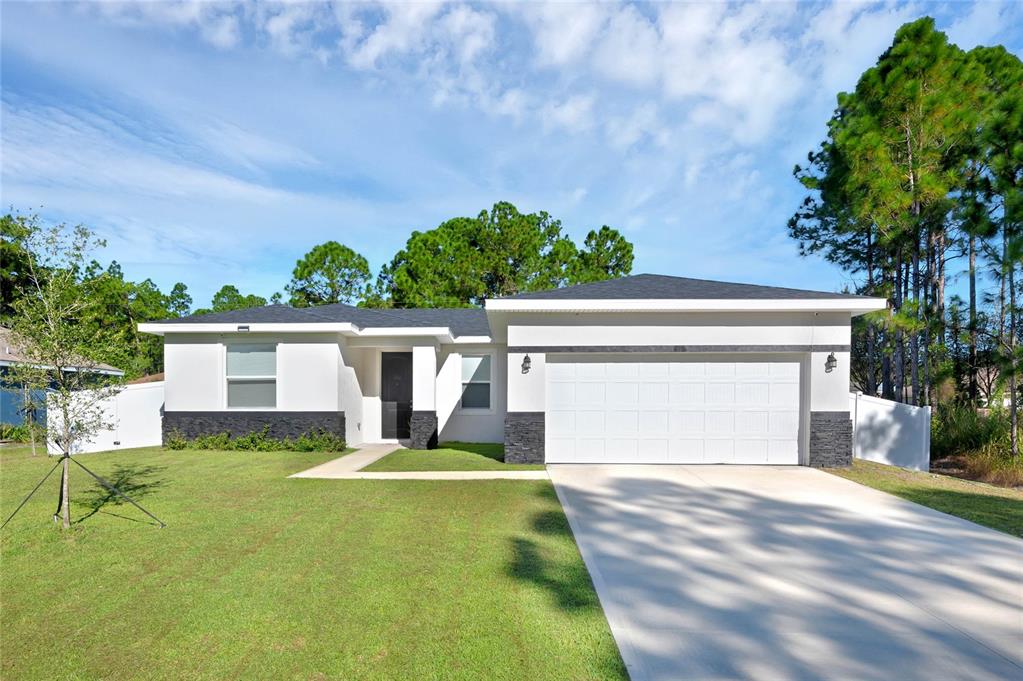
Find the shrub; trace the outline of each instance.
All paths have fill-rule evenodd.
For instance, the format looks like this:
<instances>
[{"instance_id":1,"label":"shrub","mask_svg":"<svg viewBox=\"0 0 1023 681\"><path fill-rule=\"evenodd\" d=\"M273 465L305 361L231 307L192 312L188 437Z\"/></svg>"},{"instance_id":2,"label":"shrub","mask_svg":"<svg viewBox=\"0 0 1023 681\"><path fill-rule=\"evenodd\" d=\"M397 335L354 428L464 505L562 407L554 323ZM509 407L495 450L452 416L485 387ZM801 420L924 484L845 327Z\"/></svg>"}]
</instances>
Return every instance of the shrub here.
<instances>
[{"instance_id":1,"label":"shrub","mask_svg":"<svg viewBox=\"0 0 1023 681\"><path fill-rule=\"evenodd\" d=\"M969 478L1006 486L1023 485L1023 457L1011 455L1009 415L1002 410L994 410L987 414L981 412L967 405L945 405L938 408L932 421L932 458L954 457L960 464Z\"/></svg>"},{"instance_id":2,"label":"shrub","mask_svg":"<svg viewBox=\"0 0 1023 681\"><path fill-rule=\"evenodd\" d=\"M999 411L994 411L987 415L968 405L955 403L938 406L932 421L931 448L932 458L961 455L1003 439L1008 443L1009 431L1009 420L1007 415Z\"/></svg>"},{"instance_id":3,"label":"shrub","mask_svg":"<svg viewBox=\"0 0 1023 681\"><path fill-rule=\"evenodd\" d=\"M242 451L298 451L309 452L313 451L332 452L342 451L348 447L344 438L321 429L315 430L295 438L274 438L269 435L269 426L265 426L262 431L256 431L232 438L228 433L223 433L204 435L189 439L176 431L169 433L164 446L170 449L185 449Z\"/></svg>"},{"instance_id":4,"label":"shrub","mask_svg":"<svg viewBox=\"0 0 1023 681\"><path fill-rule=\"evenodd\" d=\"M32 430L35 429L35 439L37 443L43 443L45 440L45 429L40 425L35 425L23 423L18 425L6 424L0 424L0 440L11 441L22 443L26 443L32 441Z\"/></svg>"}]
</instances>

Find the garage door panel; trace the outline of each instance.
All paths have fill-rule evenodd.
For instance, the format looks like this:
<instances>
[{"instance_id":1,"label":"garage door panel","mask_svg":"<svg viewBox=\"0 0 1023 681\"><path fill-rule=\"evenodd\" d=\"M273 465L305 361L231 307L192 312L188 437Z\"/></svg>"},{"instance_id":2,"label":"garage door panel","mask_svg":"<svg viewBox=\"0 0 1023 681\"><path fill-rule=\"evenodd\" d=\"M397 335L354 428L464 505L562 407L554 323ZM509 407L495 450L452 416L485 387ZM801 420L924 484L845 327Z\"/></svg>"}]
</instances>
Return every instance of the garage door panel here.
<instances>
[{"instance_id":1,"label":"garage door panel","mask_svg":"<svg viewBox=\"0 0 1023 681\"><path fill-rule=\"evenodd\" d=\"M612 363L607 365L606 374L608 378L617 379L639 378L639 365L636 363L629 363L623 362L621 363Z\"/></svg>"},{"instance_id":2,"label":"garage door panel","mask_svg":"<svg viewBox=\"0 0 1023 681\"><path fill-rule=\"evenodd\" d=\"M547 413L546 425L550 432L555 435L567 435L574 436L577 431L576 415L576 411L552 410Z\"/></svg>"},{"instance_id":3,"label":"garage door panel","mask_svg":"<svg viewBox=\"0 0 1023 681\"><path fill-rule=\"evenodd\" d=\"M770 385L767 383L745 383L736 386L736 393L735 400L737 404L755 406L766 406L770 404Z\"/></svg>"},{"instance_id":4,"label":"garage door panel","mask_svg":"<svg viewBox=\"0 0 1023 681\"><path fill-rule=\"evenodd\" d=\"M734 458L734 440L730 438L726 439L706 438L704 447L705 453L704 462L711 463L732 463Z\"/></svg>"},{"instance_id":5,"label":"garage door panel","mask_svg":"<svg viewBox=\"0 0 1023 681\"><path fill-rule=\"evenodd\" d=\"M593 435L604 435L605 431L605 413L602 411L581 411L576 413L576 421L578 425L578 432Z\"/></svg>"},{"instance_id":6,"label":"garage door panel","mask_svg":"<svg viewBox=\"0 0 1023 681\"><path fill-rule=\"evenodd\" d=\"M639 463L668 463L668 439L656 439L644 438L637 441L637 458Z\"/></svg>"},{"instance_id":7,"label":"garage door panel","mask_svg":"<svg viewBox=\"0 0 1023 681\"><path fill-rule=\"evenodd\" d=\"M735 432L739 434L767 434L769 427L769 416L768 412L762 411L744 411L736 414L736 419Z\"/></svg>"},{"instance_id":8,"label":"garage door panel","mask_svg":"<svg viewBox=\"0 0 1023 681\"><path fill-rule=\"evenodd\" d=\"M574 388L575 396L575 403L579 405L599 405L603 406L607 401L607 387L602 383L576 383Z\"/></svg>"},{"instance_id":9,"label":"garage door panel","mask_svg":"<svg viewBox=\"0 0 1023 681\"><path fill-rule=\"evenodd\" d=\"M669 401L669 384L665 382L649 382L644 384L638 394L638 404L641 406L665 406Z\"/></svg>"},{"instance_id":10,"label":"garage door panel","mask_svg":"<svg viewBox=\"0 0 1023 681\"><path fill-rule=\"evenodd\" d=\"M732 405L735 401L735 385L732 383L711 383L706 386L706 402L709 404L725 404Z\"/></svg>"},{"instance_id":11,"label":"garage door panel","mask_svg":"<svg viewBox=\"0 0 1023 681\"><path fill-rule=\"evenodd\" d=\"M576 403L576 393L575 384L571 382L551 381L548 385L548 404L553 407L568 406L574 406Z\"/></svg>"},{"instance_id":12,"label":"garage door panel","mask_svg":"<svg viewBox=\"0 0 1023 681\"><path fill-rule=\"evenodd\" d=\"M740 438L735 441L734 446L734 451L733 462L739 464L766 464L768 461L768 441L765 439L746 439Z\"/></svg>"},{"instance_id":13,"label":"garage door panel","mask_svg":"<svg viewBox=\"0 0 1023 681\"><path fill-rule=\"evenodd\" d=\"M694 438L690 439L681 438L672 440L669 445L669 461L684 461L694 463L703 463L705 458L704 454L705 442L702 438L698 439Z\"/></svg>"},{"instance_id":14,"label":"garage door panel","mask_svg":"<svg viewBox=\"0 0 1023 681\"><path fill-rule=\"evenodd\" d=\"M680 405L697 405L702 406L706 401L705 385L702 383L676 383L670 384L669 395L669 403Z\"/></svg>"},{"instance_id":15,"label":"garage door panel","mask_svg":"<svg viewBox=\"0 0 1023 681\"><path fill-rule=\"evenodd\" d=\"M645 436L660 435L667 435L669 432L669 412L665 410L663 411L648 411L644 410L639 412L639 427L641 431Z\"/></svg>"},{"instance_id":16,"label":"garage door panel","mask_svg":"<svg viewBox=\"0 0 1023 681\"><path fill-rule=\"evenodd\" d=\"M709 433L733 433L735 429L735 416L734 412L728 411L710 411L706 413L706 431Z\"/></svg>"},{"instance_id":17,"label":"garage door panel","mask_svg":"<svg viewBox=\"0 0 1023 681\"><path fill-rule=\"evenodd\" d=\"M799 362L793 361L727 362L666 361L654 362L549 362L547 374L548 415L547 460L551 462L798 464L799 401L800 397Z\"/></svg>"},{"instance_id":18,"label":"garage door panel","mask_svg":"<svg viewBox=\"0 0 1023 681\"><path fill-rule=\"evenodd\" d=\"M628 406L633 407L638 405L640 400L640 387L638 382L616 382L608 384L606 404L612 406Z\"/></svg>"},{"instance_id":19,"label":"garage door panel","mask_svg":"<svg viewBox=\"0 0 1023 681\"><path fill-rule=\"evenodd\" d=\"M632 411L612 410L607 413L607 432L610 434L626 434L633 435L638 434L639 426L639 416L637 411Z\"/></svg>"},{"instance_id":20,"label":"garage door panel","mask_svg":"<svg viewBox=\"0 0 1023 681\"><path fill-rule=\"evenodd\" d=\"M772 383L770 387L770 404L773 406L787 406L798 405L799 401L799 388L798 383Z\"/></svg>"},{"instance_id":21,"label":"garage door panel","mask_svg":"<svg viewBox=\"0 0 1023 681\"><path fill-rule=\"evenodd\" d=\"M576 372L576 364L562 363L551 363L546 366L546 372L548 380L558 381L571 380L575 378Z\"/></svg>"},{"instance_id":22,"label":"garage door panel","mask_svg":"<svg viewBox=\"0 0 1023 681\"><path fill-rule=\"evenodd\" d=\"M669 364L669 376L672 378L689 378L702 379L706 374L706 366L704 363L688 362L673 362Z\"/></svg>"},{"instance_id":23,"label":"garage door panel","mask_svg":"<svg viewBox=\"0 0 1023 681\"><path fill-rule=\"evenodd\" d=\"M788 440L770 440L768 443L768 464L791 464L798 459L798 443L796 439L790 439Z\"/></svg>"}]
</instances>

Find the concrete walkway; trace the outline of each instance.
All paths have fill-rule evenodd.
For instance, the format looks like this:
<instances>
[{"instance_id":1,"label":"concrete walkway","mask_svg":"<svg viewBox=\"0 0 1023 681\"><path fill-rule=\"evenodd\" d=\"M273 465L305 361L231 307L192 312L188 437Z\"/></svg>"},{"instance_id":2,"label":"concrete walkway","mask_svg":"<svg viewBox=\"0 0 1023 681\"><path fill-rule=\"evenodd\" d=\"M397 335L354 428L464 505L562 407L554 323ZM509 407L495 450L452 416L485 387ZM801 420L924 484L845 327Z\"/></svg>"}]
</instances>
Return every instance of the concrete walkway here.
<instances>
[{"instance_id":1,"label":"concrete walkway","mask_svg":"<svg viewBox=\"0 0 1023 681\"><path fill-rule=\"evenodd\" d=\"M343 478L371 464L396 450L401 448L400 444L369 444L362 446L356 451L306 470L293 474L289 478Z\"/></svg>"},{"instance_id":2,"label":"concrete walkway","mask_svg":"<svg viewBox=\"0 0 1023 681\"><path fill-rule=\"evenodd\" d=\"M289 476L295 478L385 480L492 480L496 479L515 480L546 480L548 476L545 470L475 471L418 471L396 472L364 472L360 470L402 447L395 444L369 444L352 453Z\"/></svg>"},{"instance_id":3,"label":"concrete walkway","mask_svg":"<svg viewBox=\"0 0 1023 681\"><path fill-rule=\"evenodd\" d=\"M819 471L801 467L688 466L553 466L548 468L632 680L717 679L931 681L1023 679L1023 541Z\"/></svg>"}]
</instances>

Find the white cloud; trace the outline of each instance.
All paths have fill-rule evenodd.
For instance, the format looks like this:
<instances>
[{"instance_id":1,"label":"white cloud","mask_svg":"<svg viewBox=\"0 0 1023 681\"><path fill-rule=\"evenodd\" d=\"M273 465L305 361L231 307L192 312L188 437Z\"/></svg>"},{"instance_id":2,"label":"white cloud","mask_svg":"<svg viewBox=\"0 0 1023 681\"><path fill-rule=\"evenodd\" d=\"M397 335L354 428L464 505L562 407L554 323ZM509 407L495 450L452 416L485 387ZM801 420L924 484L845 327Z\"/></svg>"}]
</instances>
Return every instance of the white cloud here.
<instances>
[{"instance_id":1,"label":"white cloud","mask_svg":"<svg viewBox=\"0 0 1023 681\"><path fill-rule=\"evenodd\" d=\"M558 103L549 103L542 109L541 116L545 127L549 129L562 129L572 133L577 133L585 131L591 128L593 124L593 110L595 98L591 93L586 95L574 95Z\"/></svg>"},{"instance_id":2,"label":"white cloud","mask_svg":"<svg viewBox=\"0 0 1023 681\"><path fill-rule=\"evenodd\" d=\"M671 135L661 121L657 105L652 102L648 102L636 107L629 115L611 117L606 124L606 131L609 141L615 148L624 149L631 147L644 139L649 138L659 145L664 146Z\"/></svg>"},{"instance_id":3,"label":"white cloud","mask_svg":"<svg viewBox=\"0 0 1023 681\"><path fill-rule=\"evenodd\" d=\"M558 67L576 63L590 53L597 37L608 17L607 5L599 3L569 3L550 2L546 3L522 3L510 6L510 10L523 18L532 32L532 39L536 49L535 61L540 66Z\"/></svg>"}]
</instances>

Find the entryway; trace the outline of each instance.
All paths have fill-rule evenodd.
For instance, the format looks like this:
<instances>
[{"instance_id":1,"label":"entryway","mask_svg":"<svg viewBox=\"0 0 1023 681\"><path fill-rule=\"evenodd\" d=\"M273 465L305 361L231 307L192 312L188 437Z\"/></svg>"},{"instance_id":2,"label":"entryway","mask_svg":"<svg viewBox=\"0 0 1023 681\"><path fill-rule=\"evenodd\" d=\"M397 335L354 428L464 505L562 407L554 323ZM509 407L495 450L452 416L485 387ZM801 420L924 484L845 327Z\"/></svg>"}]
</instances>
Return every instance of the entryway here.
<instances>
[{"instance_id":1,"label":"entryway","mask_svg":"<svg viewBox=\"0 0 1023 681\"><path fill-rule=\"evenodd\" d=\"M381 438L387 440L408 440L411 435L413 355L411 352L381 352Z\"/></svg>"}]
</instances>

